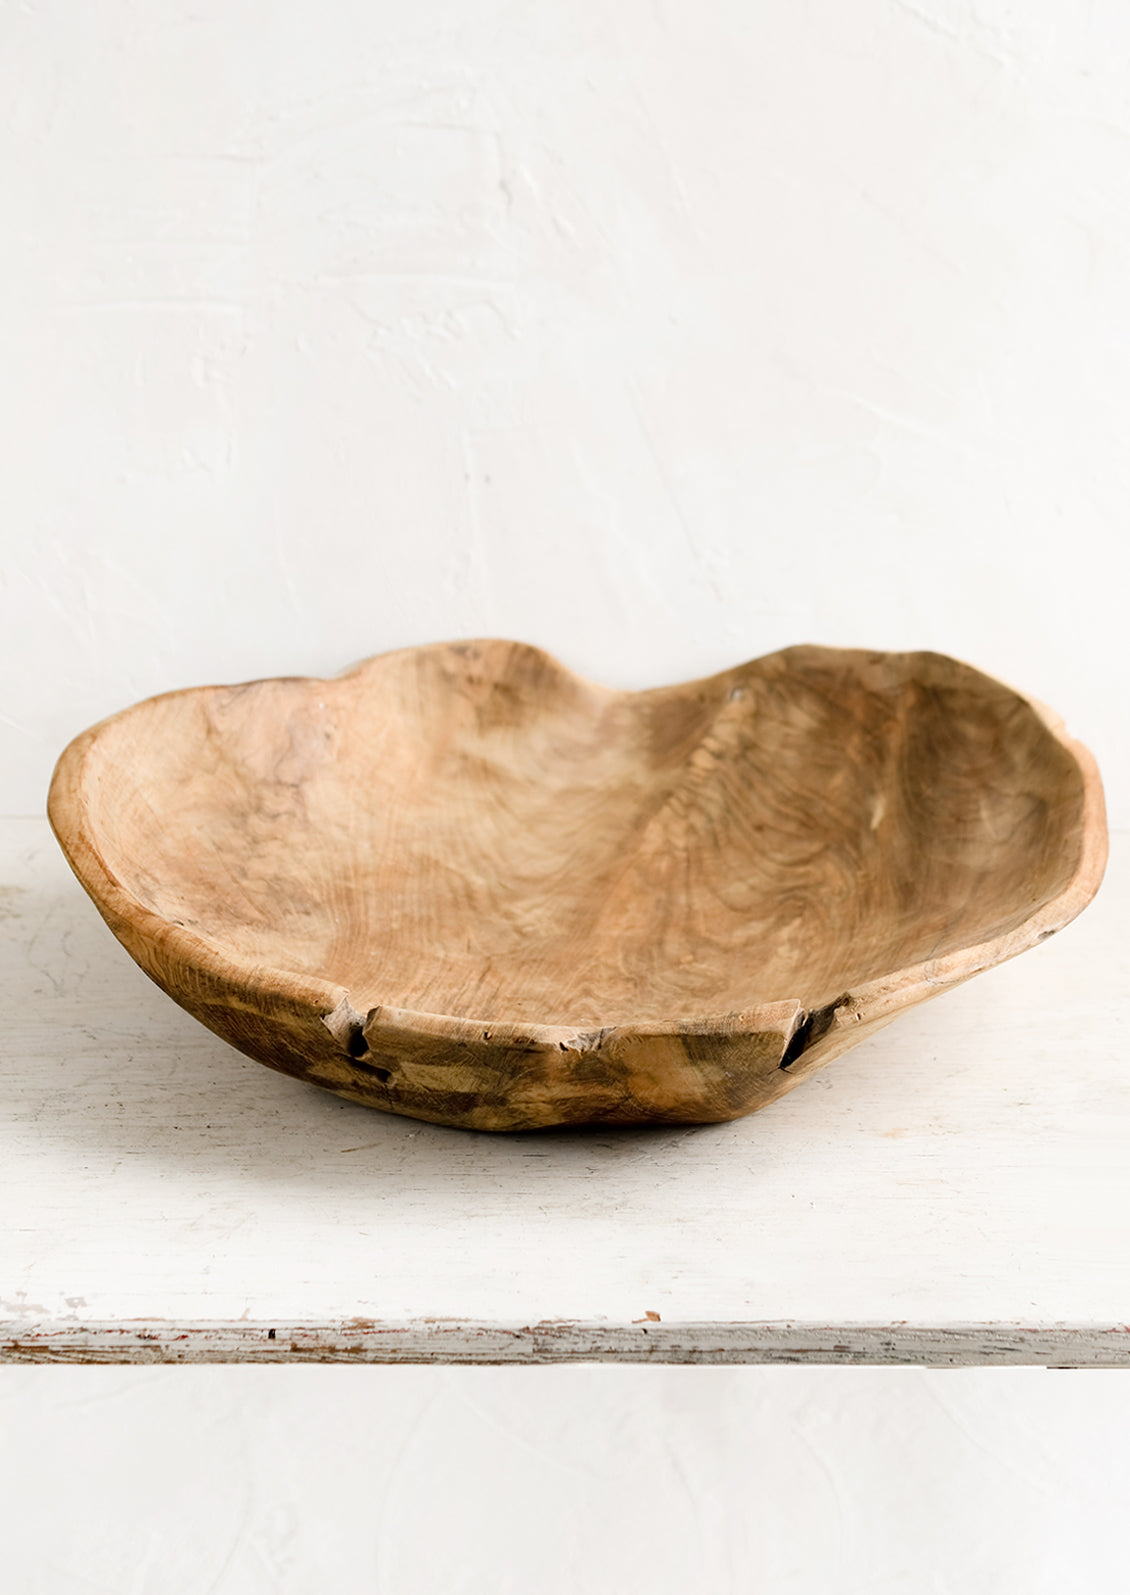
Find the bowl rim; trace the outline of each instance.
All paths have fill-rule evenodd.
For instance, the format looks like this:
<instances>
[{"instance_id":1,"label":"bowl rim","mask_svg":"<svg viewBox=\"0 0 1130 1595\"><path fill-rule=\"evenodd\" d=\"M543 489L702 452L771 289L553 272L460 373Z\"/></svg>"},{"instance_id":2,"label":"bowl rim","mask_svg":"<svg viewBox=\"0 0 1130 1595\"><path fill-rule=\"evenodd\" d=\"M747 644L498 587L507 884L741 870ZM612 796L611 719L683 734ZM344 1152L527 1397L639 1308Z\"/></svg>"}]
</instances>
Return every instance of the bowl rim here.
<instances>
[{"instance_id":1,"label":"bowl rim","mask_svg":"<svg viewBox=\"0 0 1130 1595\"><path fill-rule=\"evenodd\" d=\"M367 657L333 676L264 676L244 683L199 685L153 695L100 720L68 743L57 761L48 792L47 813L53 831L76 877L116 934L120 926L161 951L163 961L200 970L227 987L251 989L265 997L315 1010L333 1034L379 1021L438 1039L462 1042L556 1046L594 1044L593 1025L555 1025L513 1020L492 1020L380 1004L359 1015L352 1007L348 988L325 977L257 961L207 935L170 921L142 902L109 866L91 824L85 790L93 749L108 726L166 699L287 681L326 685L373 671L397 658L456 649L519 648L536 657L541 665L567 681L602 695L629 697L710 685L755 665L798 656L955 664L1024 701L1077 763L1083 782L1081 847L1075 871L1063 889L1012 930L939 957L908 965L856 985L825 1010L828 1025L879 1021L1029 949L1065 927L1092 901L1102 881L1109 852L1104 793L1096 760L1086 745L1068 735L1063 719L1036 698L953 656L930 650L885 650L801 644L778 649L716 672L657 688L615 689L589 680L537 645L501 638L468 638L392 649ZM783 1027L790 1037L811 1016L798 998L781 998L736 1011L610 1025L598 1034L640 1037L755 1033Z\"/></svg>"}]
</instances>

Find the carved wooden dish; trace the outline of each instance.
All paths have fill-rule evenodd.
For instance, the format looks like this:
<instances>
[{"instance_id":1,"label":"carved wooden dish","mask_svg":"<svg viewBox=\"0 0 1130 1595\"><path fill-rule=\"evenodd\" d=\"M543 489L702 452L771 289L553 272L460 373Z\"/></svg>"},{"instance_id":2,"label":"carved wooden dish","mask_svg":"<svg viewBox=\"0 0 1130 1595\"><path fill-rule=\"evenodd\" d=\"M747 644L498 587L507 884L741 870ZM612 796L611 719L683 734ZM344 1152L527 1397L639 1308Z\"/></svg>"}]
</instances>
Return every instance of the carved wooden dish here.
<instances>
[{"instance_id":1,"label":"carved wooden dish","mask_svg":"<svg viewBox=\"0 0 1130 1595\"><path fill-rule=\"evenodd\" d=\"M902 1010L1036 944L1071 920L1097 891L1107 852L1101 788L1094 761L1049 712L947 656L794 647L700 681L632 694L589 684L531 646L490 641L429 646L376 657L335 680L282 679L169 693L122 712L74 740L59 761L48 802L52 825L77 875L131 955L176 1001L230 1043L268 1065L387 1111L478 1129L728 1120L760 1108Z\"/></svg>"}]
</instances>

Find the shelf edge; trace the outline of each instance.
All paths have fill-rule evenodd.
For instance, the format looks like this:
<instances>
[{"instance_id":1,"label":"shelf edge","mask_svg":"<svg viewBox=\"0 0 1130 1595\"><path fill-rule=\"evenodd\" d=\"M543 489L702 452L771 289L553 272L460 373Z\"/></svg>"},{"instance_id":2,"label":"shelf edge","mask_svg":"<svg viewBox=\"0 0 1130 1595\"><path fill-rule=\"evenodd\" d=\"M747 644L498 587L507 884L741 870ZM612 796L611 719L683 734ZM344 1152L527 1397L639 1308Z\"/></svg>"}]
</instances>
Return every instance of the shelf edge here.
<instances>
[{"instance_id":1,"label":"shelf edge","mask_svg":"<svg viewBox=\"0 0 1130 1595\"><path fill-rule=\"evenodd\" d=\"M321 1362L383 1364L544 1364L578 1362L693 1364L830 1364L938 1367L1031 1366L1086 1368L1130 1367L1130 1325L1096 1323L1030 1324L985 1322L928 1326L905 1323L826 1325L794 1321L699 1323L547 1321L531 1324L441 1320L395 1323L360 1319L321 1323L128 1321L79 1323L23 1321L0 1323L0 1363L171 1364Z\"/></svg>"}]
</instances>

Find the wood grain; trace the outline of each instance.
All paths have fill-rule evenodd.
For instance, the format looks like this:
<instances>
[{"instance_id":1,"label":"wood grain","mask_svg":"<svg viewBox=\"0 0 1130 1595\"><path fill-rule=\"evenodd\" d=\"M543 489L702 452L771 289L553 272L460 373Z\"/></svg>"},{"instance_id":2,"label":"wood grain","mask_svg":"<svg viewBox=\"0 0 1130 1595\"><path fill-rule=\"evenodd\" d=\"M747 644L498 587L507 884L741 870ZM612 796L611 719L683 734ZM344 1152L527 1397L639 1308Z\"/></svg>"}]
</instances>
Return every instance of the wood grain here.
<instances>
[{"instance_id":1,"label":"wood grain","mask_svg":"<svg viewBox=\"0 0 1130 1595\"><path fill-rule=\"evenodd\" d=\"M568 1362L665 1363L708 1365L778 1363L962 1367L973 1366L1130 1367L1130 1331L1125 1324L954 1324L932 1329L901 1323L838 1325L796 1322L660 1323L621 1325L559 1321L506 1325L457 1321L407 1325L357 1320L330 1324L171 1324L158 1321L123 1324L0 1324L0 1363L155 1364L326 1362L373 1364L546 1364Z\"/></svg>"},{"instance_id":2,"label":"wood grain","mask_svg":"<svg viewBox=\"0 0 1130 1595\"><path fill-rule=\"evenodd\" d=\"M795 647L701 681L632 694L583 682L534 647L487 640L385 654L334 680L284 679L175 692L128 709L78 738L59 760L48 805L53 827L77 875L133 958L183 1007L252 1057L359 1101L434 1122L484 1129L727 1120L760 1108L897 1013L1040 941L1073 918L1097 891L1107 852L1101 788L1092 758L1045 709L948 657Z\"/></svg>"}]
</instances>

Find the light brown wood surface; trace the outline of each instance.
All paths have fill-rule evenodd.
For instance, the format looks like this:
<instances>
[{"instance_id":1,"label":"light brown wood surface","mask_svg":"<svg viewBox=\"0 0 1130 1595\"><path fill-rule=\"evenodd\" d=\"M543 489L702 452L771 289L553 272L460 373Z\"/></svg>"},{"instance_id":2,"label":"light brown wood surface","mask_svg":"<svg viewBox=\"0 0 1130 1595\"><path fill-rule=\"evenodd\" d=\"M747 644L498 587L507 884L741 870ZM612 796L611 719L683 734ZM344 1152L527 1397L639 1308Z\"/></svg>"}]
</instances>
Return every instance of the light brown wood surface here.
<instances>
[{"instance_id":1,"label":"light brown wood surface","mask_svg":"<svg viewBox=\"0 0 1130 1595\"><path fill-rule=\"evenodd\" d=\"M438 645L380 656L333 680L283 679L170 693L127 710L78 737L59 760L48 805L53 827L77 875L132 956L175 1000L234 1045L267 1064L386 1110L473 1128L725 1120L763 1106L899 1011L1029 947L1069 922L1098 889L1107 850L1101 788L1092 758L1045 709L948 657L795 647L701 681L634 694L591 685L527 644L487 641Z\"/></svg>"}]
</instances>

